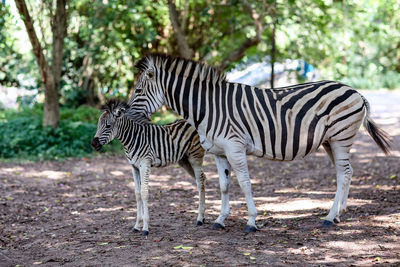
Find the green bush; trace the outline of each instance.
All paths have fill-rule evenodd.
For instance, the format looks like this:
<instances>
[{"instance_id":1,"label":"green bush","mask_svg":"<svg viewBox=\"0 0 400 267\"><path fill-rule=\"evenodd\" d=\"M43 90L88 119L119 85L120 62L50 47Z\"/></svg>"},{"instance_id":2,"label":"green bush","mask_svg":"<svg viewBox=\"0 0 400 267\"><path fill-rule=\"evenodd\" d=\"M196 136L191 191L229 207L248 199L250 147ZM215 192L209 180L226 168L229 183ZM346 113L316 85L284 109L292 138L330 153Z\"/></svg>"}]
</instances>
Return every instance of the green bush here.
<instances>
[{"instance_id":1,"label":"green bush","mask_svg":"<svg viewBox=\"0 0 400 267\"><path fill-rule=\"evenodd\" d=\"M68 109L64 108L60 109L60 119L59 127L55 129L42 126L42 107L36 106L33 108L24 108L20 110L5 110L0 112L0 158L7 159L12 158L38 160L43 159L57 159L69 157L76 157L87 156L95 151L90 147L90 143L95 134L97 127L97 122L100 112L98 109L87 107L82 107L75 109ZM118 152L122 151L122 147L116 139L111 143L103 148L104 151Z\"/></svg>"},{"instance_id":2,"label":"green bush","mask_svg":"<svg viewBox=\"0 0 400 267\"><path fill-rule=\"evenodd\" d=\"M164 109L166 110L161 109L152 115L151 119L153 123L160 125L162 125L170 123L175 121L180 118L179 116L175 115L172 111L168 110Z\"/></svg>"},{"instance_id":3,"label":"green bush","mask_svg":"<svg viewBox=\"0 0 400 267\"><path fill-rule=\"evenodd\" d=\"M67 120L77 122L83 122L95 124L97 125L98 119L101 114L101 112L99 109L87 106L81 106L77 108L62 108L60 111L60 120Z\"/></svg>"}]
</instances>

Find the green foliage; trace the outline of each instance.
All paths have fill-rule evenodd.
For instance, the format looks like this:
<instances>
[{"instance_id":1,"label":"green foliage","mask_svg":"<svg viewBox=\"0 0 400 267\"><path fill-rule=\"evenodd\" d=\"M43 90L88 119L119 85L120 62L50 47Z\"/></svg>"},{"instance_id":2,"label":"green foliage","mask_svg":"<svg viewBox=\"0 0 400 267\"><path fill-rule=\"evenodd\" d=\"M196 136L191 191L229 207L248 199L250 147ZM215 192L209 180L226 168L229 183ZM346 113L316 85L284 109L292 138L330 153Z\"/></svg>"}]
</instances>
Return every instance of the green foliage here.
<instances>
[{"instance_id":1,"label":"green foliage","mask_svg":"<svg viewBox=\"0 0 400 267\"><path fill-rule=\"evenodd\" d=\"M96 130L96 125L78 122L61 122L59 127L55 129L48 127L42 128L40 119L35 119L28 117L23 117L0 123L0 157L5 158L35 158L42 159L59 158L75 156L83 156L91 152L90 141Z\"/></svg>"},{"instance_id":2,"label":"green foliage","mask_svg":"<svg viewBox=\"0 0 400 267\"><path fill-rule=\"evenodd\" d=\"M18 85L17 76L17 69L19 69L18 62L21 58L21 54L17 53L14 46L15 39L9 30L2 30L12 23L12 17L8 7L4 5L0 4L0 84L11 85Z\"/></svg>"},{"instance_id":3,"label":"green foliage","mask_svg":"<svg viewBox=\"0 0 400 267\"><path fill-rule=\"evenodd\" d=\"M180 118L179 116L175 115L172 111L165 109L161 109L152 115L151 119L153 123L161 125L167 124L175 121Z\"/></svg>"},{"instance_id":4,"label":"green foliage","mask_svg":"<svg viewBox=\"0 0 400 267\"><path fill-rule=\"evenodd\" d=\"M82 122L89 123L97 125L98 119L101 113L99 109L91 107L85 106L81 106L75 109L69 108L62 108L60 112L60 118L61 120L65 120L73 122Z\"/></svg>"},{"instance_id":5,"label":"green foliage","mask_svg":"<svg viewBox=\"0 0 400 267\"><path fill-rule=\"evenodd\" d=\"M384 1L374 0L367 1L350 1L346 4L336 3L336 8L329 10L331 21L328 25L328 31L325 37L327 55L317 65L324 75L330 79L341 80L356 88L365 89L371 89L386 88L391 89L400 88L400 48L400 16L398 15L400 10L400 2L393 0Z\"/></svg>"},{"instance_id":6,"label":"green foliage","mask_svg":"<svg viewBox=\"0 0 400 267\"><path fill-rule=\"evenodd\" d=\"M90 145L90 143L95 134L97 127L97 120L100 114L98 109L83 106L76 109L61 108L60 113L61 120L58 128L54 129L50 127L42 127L42 112L43 108L39 105L35 105L32 109L28 108L24 108L20 110L6 110L0 112L0 158L12 158L37 160L44 159L57 159L69 157L77 157L88 156L94 152ZM122 152L122 146L115 140L110 144L106 145L102 150L108 152Z\"/></svg>"},{"instance_id":7,"label":"green foliage","mask_svg":"<svg viewBox=\"0 0 400 267\"><path fill-rule=\"evenodd\" d=\"M20 78L35 79L39 76L34 74L29 74L34 73L36 66L34 61L33 54L23 54L18 44L18 40L15 34L21 30L16 26L18 18L11 13L9 6L0 3L0 85L9 86L20 86ZM28 89L32 88L32 83L31 81L23 85Z\"/></svg>"}]
</instances>

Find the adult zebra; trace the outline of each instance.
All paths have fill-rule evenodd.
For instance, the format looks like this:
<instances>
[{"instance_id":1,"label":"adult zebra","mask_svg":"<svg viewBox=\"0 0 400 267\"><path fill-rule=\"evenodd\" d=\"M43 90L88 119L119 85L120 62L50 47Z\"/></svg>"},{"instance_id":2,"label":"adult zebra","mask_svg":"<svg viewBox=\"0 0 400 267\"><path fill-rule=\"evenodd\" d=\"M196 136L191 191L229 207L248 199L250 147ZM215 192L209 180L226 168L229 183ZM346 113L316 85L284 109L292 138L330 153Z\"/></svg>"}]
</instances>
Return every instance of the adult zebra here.
<instances>
[{"instance_id":1,"label":"adult zebra","mask_svg":"<svg viewBox=\"0 0 400 267\"><path fill-rule=\"evenodd\" d=\"M205 204L205 175L202 168L204 154L204 150L201 146L196 130L184 120L179 120L173 123L161 126L153 124L145 117L140 114L133 112L128 104L122 101L115 99L111 99L104 107L104 113L99 117L97 131L92 141L92 145L96 150L100 150L102 146L117 138L123 145L128 162L132 165L132 171L135 183L135 193L137 205L137 216L134 231L138 232L143 219L142 235L148 235L149 220L148 205L148 186L151 167L159 167L168 165L172 163L177 163L181 166L193 177L195 177L199 194L199 205L198 210L197 225L202 225L204 220Z\"/></svg>"},{"instance_id":2,"label":"adult zebra","mask_svg":"<svg viewBox=\"0 0 400 267\"><path fill-rule=\"evenodd\" d=\"M220 215L215 222L213 228L224 227L224 220L229 212L229 176L231 167L235 171L240 186L246 197L249 217L245 232L257 231L255 221L257 213L252 195L247 163L246 154L251 154L273 160L287 161L303 157L315 151L322 144L335 166L337 175L337 189L333 205L323 224L330 225L339 221L339 215L345 210L352 173L352 168L349 161L349 151L359 127L363 123L369 134L386 154L389 150L388 135L376 126L369 116L369 105L366 99L355 90L339 82L325 81L301 84L277 89L263 89L226 81L225 75L214 68L189 60L156 54L152 54L141 59L135 66L142 72L129 103L136 110L148 116L156 111L162 104L166 104L197 129L203 148L216 155L218 169L225 168L226 176L220 175L222 206Z\"/></svg>"}]
</instances>

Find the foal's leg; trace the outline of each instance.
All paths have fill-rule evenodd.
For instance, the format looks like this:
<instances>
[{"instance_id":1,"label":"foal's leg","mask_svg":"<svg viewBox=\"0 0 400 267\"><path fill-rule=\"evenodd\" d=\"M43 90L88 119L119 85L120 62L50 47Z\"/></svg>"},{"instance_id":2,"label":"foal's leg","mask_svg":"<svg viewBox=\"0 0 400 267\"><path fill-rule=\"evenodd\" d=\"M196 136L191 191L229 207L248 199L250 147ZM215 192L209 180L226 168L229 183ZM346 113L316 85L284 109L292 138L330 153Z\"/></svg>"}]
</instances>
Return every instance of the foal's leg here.
<instances>
[{"instance_id":1,"label":"foal's leg","mask_svg":"<svg viewBox=\"0 0 400 267\"><path fill-rule=\"evenodd\" d=\"M139 169L132 165L132 172L134 180L135 186L135 194L137 206L137 212L136 221L135 225L133 229L134 232L138 232L140 231L141 223L142 219L143 209L141 194L141 182Z\"/></svg>"},{"instance_id":2,"label":"foal's leg","mask_svg":"<svg viewBox=\"0 0 400 267\"><path fill-rule=\"evenodd\" d=\"M334 159L337 176L337 190L335 196L333 205L331 209L324 222L324 225L327 226L332 225L333 222L340 222L339 215L345 210L346 206L350 183L352 177L353 171L349 161L349 147L341 146L336 142L331 143L332 152Z\"/></svg>"},{"instance_id":3,"label":"foal's leg","mask_svg":"<svg viewBox=\"0 0 400 267\"><path fill-rule=\"evenodd\" d=\"M198 215L197 218L196 225L198 226L203 225L204 221L205 205L205 181L206 177L203 171L202 165L203 163L203 158L197 158L189 156L188 160L193 170L196 181L199 197Z\"/></svg>"},{"instance_id":4,"label":"foal's leg","mask_svg":"<svg viewBox=\"0 0 400 267\"><path fill-rule=\"evenodd\" d=\"M149 232L149 213L148 209L149 187L149 177L150 175L151 161L146 159L140 163L139 172L140 170L141 182L141 194L143 205L143 222L142 235L146 236Z\"/></svg>"},{"instance_id":5,"label":"foal's leg","mask_svg":"<svg viewBox=\"0 0 400 267\"><path fill-rule=\"evenodd\" d=\"M214 155L218 171L221 195L221 209L219 217L215 221L213 225L213 230L224 228L225 226L224 221L229 214L230 207L229 202L229 189L231 178L231 167L226 157Z\"/></svg>"}]
</instances>

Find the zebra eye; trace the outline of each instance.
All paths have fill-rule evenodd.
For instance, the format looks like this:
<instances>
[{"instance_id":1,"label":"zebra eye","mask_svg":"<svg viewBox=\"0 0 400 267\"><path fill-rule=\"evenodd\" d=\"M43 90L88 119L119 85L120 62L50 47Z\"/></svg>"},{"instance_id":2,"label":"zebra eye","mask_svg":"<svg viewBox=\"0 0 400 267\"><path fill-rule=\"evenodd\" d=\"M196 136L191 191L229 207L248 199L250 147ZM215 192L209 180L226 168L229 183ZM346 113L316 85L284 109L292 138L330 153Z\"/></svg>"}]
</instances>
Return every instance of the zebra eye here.
<instances>
[{"instance_id":1,"label":"zebra eye","mask_svg":"<svg viewBox=\"0 0 400 267\"><path fill-rule=\"evenodd\" d=\"M148 79L153 79L154 77L154 72L150 71L148 71L147 74Z\"/></svg>"},{"instance_id":2,"label":"zebra eye","mask_svg":"<svg viewBox=\"0 0 400 267\"><path fill-rule=\"evenodd\" d=\"M106 125L105 128L107 129L111 128L111 125Z\"/></svg>"},{"instance_id":3,"label":"zebra eye","mask_svg":"<svg viewBox=\"0 0 400 267\"><path fill-rule=\"evenodd\" d=\"M141 94L143 91L143 89L141 88L136 88L135 90L135 94Z\"/></svg>"}]
</instances>

